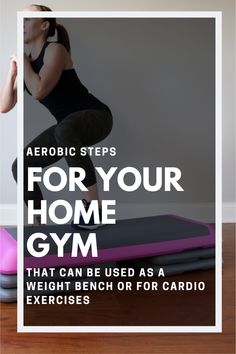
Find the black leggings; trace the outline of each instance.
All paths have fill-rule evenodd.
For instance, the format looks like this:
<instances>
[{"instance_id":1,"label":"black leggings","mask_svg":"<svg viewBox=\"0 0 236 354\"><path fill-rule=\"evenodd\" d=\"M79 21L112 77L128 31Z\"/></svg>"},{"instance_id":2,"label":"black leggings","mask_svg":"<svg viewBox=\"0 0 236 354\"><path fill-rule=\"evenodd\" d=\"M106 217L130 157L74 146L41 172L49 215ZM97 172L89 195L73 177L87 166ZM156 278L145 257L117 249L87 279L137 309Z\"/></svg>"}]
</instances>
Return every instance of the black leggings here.
<instances>
[{"instance_id":1,"label":"black leggings","mask_svg":"<svg viewBox=\"0 0 236 354\"><path fill-rule=\"evenodd\" d=\"M75 156L64 156L66 160L69 167L81 167L85 170L86 176L82 183L87 187L88 187L96 183L96 178L95 169L91 160L91 159L87 153L84 157L80 153L80 148L93 145L101 141L110 134L113 124L113 118L111 112L104 110L88 109L75 112L69 115L60 122L52 126L44 131L32 141L24 148L24 200L27 206L28 204L28 200L34 200L34 208L40 208L41 202L43 198L42 193L38 184L34 183L34 191L28 191L28 182L27 178L28 172L28 167L46 167L60 160L63 156L58 156L56 153L55 156L26 156L26 152L29 147L33 149L36 147L44 147L48 148L53 147L76 147L76 152ZM17 181L17 159L15 159L12 165L12 172L15 180Z\"/></svg>"}]
</instances>

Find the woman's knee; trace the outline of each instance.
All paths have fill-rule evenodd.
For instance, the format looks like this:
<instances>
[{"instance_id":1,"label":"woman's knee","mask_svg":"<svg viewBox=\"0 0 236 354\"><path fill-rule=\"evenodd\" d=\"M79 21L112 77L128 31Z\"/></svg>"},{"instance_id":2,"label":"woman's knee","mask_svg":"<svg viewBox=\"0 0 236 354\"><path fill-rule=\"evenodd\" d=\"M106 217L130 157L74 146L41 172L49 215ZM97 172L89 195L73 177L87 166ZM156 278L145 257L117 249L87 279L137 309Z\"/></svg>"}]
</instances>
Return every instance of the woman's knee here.
<instances>
[{"instance_id":1,"label":"woman's knee","mask_svg":"<svg viewBox=\"0 0 236 354\"><path fill-rule=\"evenodd\" d=\"M66 146L70 144L71 144L71 135L72 135L70 130L68 126L67 125L62 123L58 124L55 129L54 134L57 144L62 146Z\"/></svg>"}]
</instances>

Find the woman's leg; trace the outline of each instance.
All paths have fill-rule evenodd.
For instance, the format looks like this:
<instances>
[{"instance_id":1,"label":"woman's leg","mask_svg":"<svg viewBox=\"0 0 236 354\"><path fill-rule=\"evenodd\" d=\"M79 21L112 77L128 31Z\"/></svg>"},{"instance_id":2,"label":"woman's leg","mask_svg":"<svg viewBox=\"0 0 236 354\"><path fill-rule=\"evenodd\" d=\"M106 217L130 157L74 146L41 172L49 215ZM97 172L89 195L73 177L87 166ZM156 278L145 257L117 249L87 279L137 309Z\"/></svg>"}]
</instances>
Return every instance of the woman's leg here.
<instances>
[{"instance_id":1,"label":"woman's leg","mask_svg":"<svg viewBox=\"0 0 236 354\"><path fill-rule=\"evenodd\" d=\"M113 123L112 116L109 112L101 110L86 110L73 113L64 119L62 122L47 129L38 136L29 144L24 148L24 200L27 206L28 204L28 200L34 200L34 207L39 209L43 198L42 193L37 183L35 183L34 191L30 192L28 190L28 182L27 178L28 174L28 167L46 167L61 159L63 156L27 156L26 153L28 148L41 147L59 147L57 146L67 147L74 146L78 148L78 153L80 147L93 145L104 139L111 131ZM79 153L75 156L64 156L67 162L70 167L80 167L84 168L86 175L84 183L88 190L85 194L86 201L90 201L94 199L99 201L96 176L94 167L89 155L82 156ZM17 160L16 158L12 165L12 170L14 178L17 182Z\"/></svg>"},{"instance_id":2,"label":"woman's leg","mask_svg":"<svg viewBox=\"0 0 236 354\"><path fill-rule=\"evenodd\" d=\"M36 209L40 208L41 204L41 200L43 199L42 193L38 183L34 183L34 191L28 191L28 167L40 167L44 168L54 163L62 158L57 156L58 155L52 156L27 156L28 148L32 148L32 150L36 147L58 147L57 142L55 138L55 129L57 125L54 125L44 131L32 141L24 148L24 201L27 207L28 203L28 200L34 200L34 208ZM14 178L17 183L17 159L15 159L12 165L12 171ZM35 224L39 224L39 218L35 218Z\"/></svg>"},{"instance_id":3,"label":"woman's leg","mask_svg":"<svg viewBox=\"0 0 236 354\"><path fill-rule=\"evenodd\" d=\"M89 202L92 200L98 200L100 205L100 202L95 171L93 164L89 155L82 156L79 152L81 147L90 146L99 142L109 135L113 125L113 119L111 114L105 110L95 110L90 109L76 112L71 114L58 124L55 130L55 135L58 145L63 147L74 146L77 148L77 152L76 156L65 156L66 161L70 167L81 167L85 170L86 174L85 180L83 182L88 190L84 194L85 199Z\"/></svg>"},{"instance_id":4,"label":"woman's leg","mask_svg":"<svg viewBox=\"0 0 236 354\"><path fill-rule=\"evenodd\" d=\"M97 183L95 183L95 184L91 186L87 186L88 191L84 191L84 195L85 199L89 202L91 202L91 200L98 200L99 207L101 207L101 203L98 190Z\"/></svg>"}]
</instances>

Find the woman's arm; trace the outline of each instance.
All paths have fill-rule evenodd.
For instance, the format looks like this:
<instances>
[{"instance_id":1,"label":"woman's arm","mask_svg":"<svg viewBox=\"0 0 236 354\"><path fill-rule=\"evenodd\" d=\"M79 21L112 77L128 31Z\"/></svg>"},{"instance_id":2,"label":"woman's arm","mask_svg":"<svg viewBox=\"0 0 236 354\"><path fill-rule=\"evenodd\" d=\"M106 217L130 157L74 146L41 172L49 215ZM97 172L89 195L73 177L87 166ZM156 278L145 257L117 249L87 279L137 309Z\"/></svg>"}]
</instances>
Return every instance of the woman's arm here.
<instances>
[{"instance_id":1,"label":"woman's arm","mask_svg":"<svg viewBox=\"0 0 236 354\"><path fill-rule=\"evenodd\" d=\"M55 86L57 83L65 66L66 59L66 49L61 44L55 43L50 43L50 45L46 48L44 58L44 63L39 73L35 73L32 67L28 56L25 53L24 60L24 79L27 87L30 92L35 99L40 100L47 96Z\"/></svg>"},{"instance_id":2,"label":"woman's arm","mask_svg":"<svg viewBox=\"0 0 236 354\"><path fill-rule=\"evenodd\" d=\"M5 113L11 110L15 105L17 101L17 60L14 54L11 58L9 71L8 72L6 80L0 92L0 111L1 113Z\"/></svg>"}]
</instances>

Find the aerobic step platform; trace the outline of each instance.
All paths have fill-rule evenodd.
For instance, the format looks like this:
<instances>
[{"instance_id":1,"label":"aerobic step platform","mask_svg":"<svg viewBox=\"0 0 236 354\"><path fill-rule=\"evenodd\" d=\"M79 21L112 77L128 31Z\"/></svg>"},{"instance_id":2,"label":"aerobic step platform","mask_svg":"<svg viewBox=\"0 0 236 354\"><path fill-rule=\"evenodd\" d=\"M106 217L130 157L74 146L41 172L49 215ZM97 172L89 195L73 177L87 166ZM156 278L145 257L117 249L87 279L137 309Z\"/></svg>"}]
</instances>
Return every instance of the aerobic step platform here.
<instances>
[{"instance_id":1,"label":"aerobic step platform","mask_svg":"<svg viewBox=\"0 0 236 354\"><path fill-rule=\"evenodd\" d=\"M51 276L49 271L47 276L39 276L35 277L31 275L32 276L28 276L26 272L24 276L24 281L69 281L77 279L78 281L78 277L76 275L70 276L69 277L65 276L61 277L60 272L58 268L55 268L54 272L53 270L53 276L52 274ZM17 274L0 274L0 287L8 289L17 287ZM82 272L82 276L79 279L87 277L87 268L100 268L100 273L101 277L105 277L105 269L106 267L113 268L116 266L116 262L111 262L113 263L108 263L96 264L88 266L85 266L81 267Z\"/></svg>"},{"instance_id":2,"label":"aerobic step platform","mask_svg":"<svg viewBox=\"0 0 236 354\"><path fill-rule=\"evenodd\" d=\"M145 262L141 260L125 261L123 265L139 269L142 268L147 269L152 267L154 271L154 275L158 273L160 268L163 268L165 276L169 276L178 275L188 272L193 271L205 270L210 269L215 267L215 258L207 258L196 261L182 263L178 263L166 265L155 265L151 263ZM0 302L17 302L17 287L8 288L0 287ZM64 279L63 277L63 281L70 281L71 283L70 288L72 292L75 287L75 282L95 281L99 279L95 278L72 278ZM67 291L57 291L59 290L52 291L27 291L25 288L24 295L42 295L62 293ZM47 282L53 280L50 278L45 279ZM4 275L6 279L12 275ZM35 279L32 278L32 280L39 280L39 278ZM9 280L7 284L9 286ZM119 263L122 264L122 262Z\"/></svg>"},{"instance_id":3,"label":"aerobic step platform","mask_svg":"<svg viewBox=\"0 0 236 354\"><path fill-rule=\"evenodd\" d=\"M123 265L139 269L143 268L147 270L149 268L153 268L154 275L159 273L160 268L163 268L165 276L170 276L183 274L187 272L211 269L215 267L215 258L210 257L210 258L201 259L187 262L183 263L179 263L164 265L160 266L152 263L144 262L142 259L119 262L121 267ZM2 286L0 286L0 302L16 302L17 300L16 275L10 275L2 274ZM80 278L76 277L72 278L59 278L58 274L55 274L54 278L50 277L45 278L37 277L38 278L29 277L25 278L29 281L43 281L47 282L54 281L70 281L70 293L75 291L75 282L84 282L97 281L97 278L85 278L87 277ZM25 288L24 295L49 295L53 294L66 292L67 291L51 290L46 290L42 291L34 290L29 291ZM15 280L15 287L13 287L13 283ZM113 263L108 266L114 266L114 263ZM100 279L105 279L101 277Z\"/></svg>"},{"instance_id":4,"label":"aerobic step platform","mask_svg":"<svg viewBox=\"0 0 236 354\"><path fill-rule=\"evenodd\" d=\"M162 265L174 264L191 262L195 262L199 261L203 259L211 258L215 257L215 248L213 247L211 248L202 248L185 251L172 254L168 254L160 256L144 258L142 258L142 261L146 261L146 262L161 266Z\"/></svg>"},{"instance_id":5,"label":"aerobic step platform","mask_svg":"<svg viewBox=\"0 0 236 354\"><path fill-rule=\"evenodd\" d=\"M104 225L94 231L76 230L69 224L32 227L24 227L24 233L25 253L24 264L25 268L30 267L43 267L80 266L113 261L151 257L171 253L175 253L190 249L214 247L215 243L214 229L211 225L174 215L161 215L156 216L124 220L117 221L115 225ZM0 233L1 236L0 273L5 274L16 274L16 228L1 228ZM76 257L71 256L72 243L73 233L79 233L85 244L90 232L96 232L98 252L98 257L92 257L91 253L84 257L80 256ZM41 232L48 236L45 241L40 240L34 242L36 248L38 243L50 243L50 248L49 253L45 256L40 258L34 257L27 251L26 244L28 239L34 232ZM50 236L51 232L57 233L58 237L63 237L66 232L71 232L71 236L65 246L65 252L64 257L58 257L56 244L52 240Z\"/></svg>"},{"instance_id":6,"label":"aerobic step platform","mask_svg":"<svg viewBox=\"0 0 236 354\"><path fill-rule=\"evenodd\" d=\"M170 254L154 257L142 258L141 261L149 263L156 265L163 266L174 264L179 264L193 262L197 262L205 259L214 258L215 254L215 248L200 248L197 249L175 253L176 254ZM0 274L0 287L5 288L17 288L17 274ZM97 264L82 267L83 276L86 276L86 267L100 267L100 272L103 276L105 266L106 267L115 267L116 263L115 262L111 263L107 263ZM59 270L56 268L53 274L53 277L48 276L46 279L47 281L52 280L56 281L61 279L59 274ZM40 276L36 279L40 281L45 281L45 277L40 277ZM64 277L65 281L73 279L73 277L68 278ZM32 280L35 278L27 276L27 280Z\"/></svg>"},{"instance_id":7,"label":"aerobic step platform","mask_svg":"<svg viewBox=\"0 0 236 354\"><path fill-rule=\"evenodd\" d=\"M28 276L26 273L24 279L26 283L26 281L41 281L46 282L57 281L62 282L60 281L66 282L66 281L70 282L70 292L75 291L75 282L82 282L80 283L87 282L96 281L98 278L91 277L87 278L87 270L86 272L87 265L82 268L82 276L80 277L74 276L66 277L60 277L58 269L54 269L53 276L48 275L47 277L37 276L38 277ZM0 302L17 302L17 275L0 274ZM59 293L66 293L66 290L46 290L42 291L32 290L28 291L25 286L24 295L47 295ZM107 263L92 265L89 266L89 268L100 268L100 280L104 279L105 275L105 267L113 268L117 266L115 261L111 263Z\"/></svg>"},{"instance_id":8,"label":"aerobic step platform","mask_svg":"<svg viewBox=\"0 0 236 354\"><path fill-rule=\"evenodd\" d=\"M137 260L131 261L129 262L130 266L132 264L138 268L143 268L147 270L149 268L153 268L154 274L158 275L160 268L164 268L163 269L165 276L169 276L182 274L188 272L199 270L205 270L210 269L215 267L215 258L205 258L207 259L202 259L197 261L181 263L177 263L169 265L158 265L151 263L145 262L142 260Z\"/></svg>"}]
</instances>

